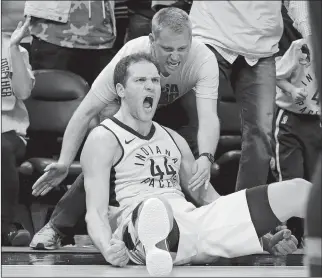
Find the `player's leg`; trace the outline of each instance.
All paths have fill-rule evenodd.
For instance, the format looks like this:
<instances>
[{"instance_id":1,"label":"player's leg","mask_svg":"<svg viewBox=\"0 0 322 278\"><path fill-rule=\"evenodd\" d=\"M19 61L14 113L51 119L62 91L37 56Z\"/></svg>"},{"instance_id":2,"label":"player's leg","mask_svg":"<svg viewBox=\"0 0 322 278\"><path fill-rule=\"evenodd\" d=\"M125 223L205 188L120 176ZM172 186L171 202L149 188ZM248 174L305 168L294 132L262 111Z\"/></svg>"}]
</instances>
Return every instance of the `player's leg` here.
<instances>
[{"instance_id":1,"label":"player's leg","mask_svg":"<svg viewBox=\"0 0 322 278\"><path fill-rule=\"evenodd\" d=\"M137 264L146 264L148 272L153 276L160 275L166 275L171 272L173 264L173 259L171 255L177 251L179 240L179 228L173 216L173 213L171 207L165 199L157 197L159 198L149 198L136 207L133 212L131 221L125 230L123 237L125 244L129 251L130 259Z\"/></svg>"},{"instance_id":2,"label":"player's leg","mask_svg":"<svg viewBox=\"0 0 322 278\"><path fill-rule=\"evenodd\" d=\"M273 229L279 224L286 221L290 218L295 216L296 217L304 218L309 193L312 187L310 182L301 179L294 179L285 181L273 183L269 185L265 185L246 190L246 197L250 215L258 237L261 237Z\"/></svg>"}]
</instances>

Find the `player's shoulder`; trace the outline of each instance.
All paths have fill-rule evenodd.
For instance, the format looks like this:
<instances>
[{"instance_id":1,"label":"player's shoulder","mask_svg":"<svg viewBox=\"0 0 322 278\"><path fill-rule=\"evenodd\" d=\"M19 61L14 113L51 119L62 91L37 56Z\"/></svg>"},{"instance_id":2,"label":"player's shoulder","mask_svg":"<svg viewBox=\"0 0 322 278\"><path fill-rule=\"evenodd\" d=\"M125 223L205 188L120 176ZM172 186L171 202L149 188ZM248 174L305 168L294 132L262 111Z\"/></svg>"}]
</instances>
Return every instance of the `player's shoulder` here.
<instances>
[{"instance_id":1,"label":"player's shoulder","mask_svg":"<svg viewBox=\"0 0 322 278\"><path fill-rule=\"evenodd\" d=\"M118 141L113 132L102 122L102 123L97 126L94 128L92 130L89 134L87 140L87 145L90 145L91 148L97 148L109 146L109 148L103 148L106 149L114 148L118 145Z\"/></svg>"},{"instance_id":2,"label":"player's shoulder","mask_svg":"<svg viewBox=\"0 0 322 278\"><path fill-rule=\"evenodd\" d=\"M181 141L184 140L182 136L178 133L172 129L168 128L169 127L162 126L162 127L172 138L175 142L175 143L180 144Z\"/></svg>"}]
</instances>

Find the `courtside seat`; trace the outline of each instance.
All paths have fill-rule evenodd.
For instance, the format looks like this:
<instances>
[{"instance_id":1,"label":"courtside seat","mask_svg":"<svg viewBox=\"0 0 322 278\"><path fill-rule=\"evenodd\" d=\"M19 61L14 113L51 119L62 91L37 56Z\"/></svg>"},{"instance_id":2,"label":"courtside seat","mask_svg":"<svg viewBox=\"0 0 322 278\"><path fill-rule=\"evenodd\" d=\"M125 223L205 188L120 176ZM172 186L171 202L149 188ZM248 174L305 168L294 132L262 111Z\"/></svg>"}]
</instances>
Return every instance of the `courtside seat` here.
<instances>
[{"instance_id":1,"label":"courtside seat","mask_svg":"<svg viewBox=\"0 0 322 278\"><path fill-rule=\"evenodd\" d=\"M45 167L53 162L57 161L61 150L62 138L69 121L76 109L89 91L89 86L83 78L69 71L57 70L34 70L35 85L29 98L24 102L28 111L30 121L30 125L27 131L28 141L26 155L26 160L19 168L21 179L21 191L24 195L21 200L29 205L34 224L34 232L36 232L43 226L48 210L48 205L54 206L66 190L66 185L71 184L81 172L79 160L79 152L76 158L76 161L72 163L68 176L62 183L62 187L56 188L43 197L34 198L31 194L31 186L44 172ZM90 127L92 128L98 124L98 119L94 119L91 123Z\"/></svg>"},{"instance_id":2,"label":"courtside seat","mask_svg":"<svg viewBox=\"0 0 322 278\"><path fill-rule=\"evenodd\" d=\"M26 106L29 114L30 121L30 125L27 131L28 140L26 157L29 163L23 163L20 168L20 172L25 173L41 175L48 164L55 161L58 157L61 149L62 138L68 123L74 112L89 91L89 87L86 81L81 77L71 72L59 70L36 70L34 73L36 81L34 89L32 91L30 98L25 101ZM74 176L81 172L79 162L74 162L71 167L70 175ZM91 125L92 127L98 123L96 118Z\"/></svg>"}]
</instances>

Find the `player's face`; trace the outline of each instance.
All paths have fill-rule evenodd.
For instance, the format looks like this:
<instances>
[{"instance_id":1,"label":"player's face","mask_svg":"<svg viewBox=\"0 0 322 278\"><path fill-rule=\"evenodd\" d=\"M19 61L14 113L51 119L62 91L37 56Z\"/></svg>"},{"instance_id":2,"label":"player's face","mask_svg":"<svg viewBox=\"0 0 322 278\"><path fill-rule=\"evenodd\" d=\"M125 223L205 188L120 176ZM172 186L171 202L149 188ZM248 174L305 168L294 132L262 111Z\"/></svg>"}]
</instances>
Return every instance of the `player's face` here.
<instances>
[{"instance_id":1,"label":"player's face","mask_svg":"<svg viewBox=\"0 0 322 278\"><path fill-rule=\"evenodd\" d=\"M151 121L155 113L160 96L161 90L160 80L160 76L157 69L154 64L146 61L142 61L131 65L128 69L128 78L126 83L123 101L125 102L128 108L131 115L135 118L141 121Z\"/></svg>"},{"instance_id":2,"label":"player's face","mask_svg":"<svg viewBox=\"0 0 322 278\"><path fill-rule=\"evenodd\" d=\"M189 31L190 30L186 29L180 34L173 32L170 28L165 28L157 35L150 34L150 39L152 47L153 52L160 65L161 71L164 74L171 74L176 71L180 69L187 59L190 50L191 44L191 36Z\"/></svg>"}]
</instances>

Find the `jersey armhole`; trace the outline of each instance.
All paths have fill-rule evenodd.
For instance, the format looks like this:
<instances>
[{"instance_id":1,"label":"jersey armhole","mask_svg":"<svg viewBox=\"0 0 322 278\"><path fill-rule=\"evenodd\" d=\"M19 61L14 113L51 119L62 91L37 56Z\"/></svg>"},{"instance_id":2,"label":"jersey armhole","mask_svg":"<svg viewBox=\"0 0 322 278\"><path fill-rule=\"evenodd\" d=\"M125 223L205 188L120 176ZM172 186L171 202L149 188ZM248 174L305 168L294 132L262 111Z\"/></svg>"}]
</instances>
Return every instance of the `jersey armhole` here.
<instances>
[{"instance_id":1,"label":"jersey armhole","mask_svg":"<svg viewBox=\"0 0 322 278\"><path fill-rule=\"evenodd\" d=\"M115 137L117 140L119 145L120 145L122 152L122 154L118 161L111 167L116 167L120 162L123 159L124 155L124 149L119 139L115 133L110 129L104 125L103 124L99 124L98 126L102 126L103 127L107 130L111 132Z\"/></svg>"},{"instance_id":2,"label":"jersey armhole","mask_svg":"<svg viewBox=\"0 0 322 278\"><path fill-rule=\"evenodd\" d=\"M179 151L182 157L182 153L176 142L173 137L168 131L168 130L161 125L160 125L167 133L170 137L176 146Z\"/></svg>"}]
</instances>

